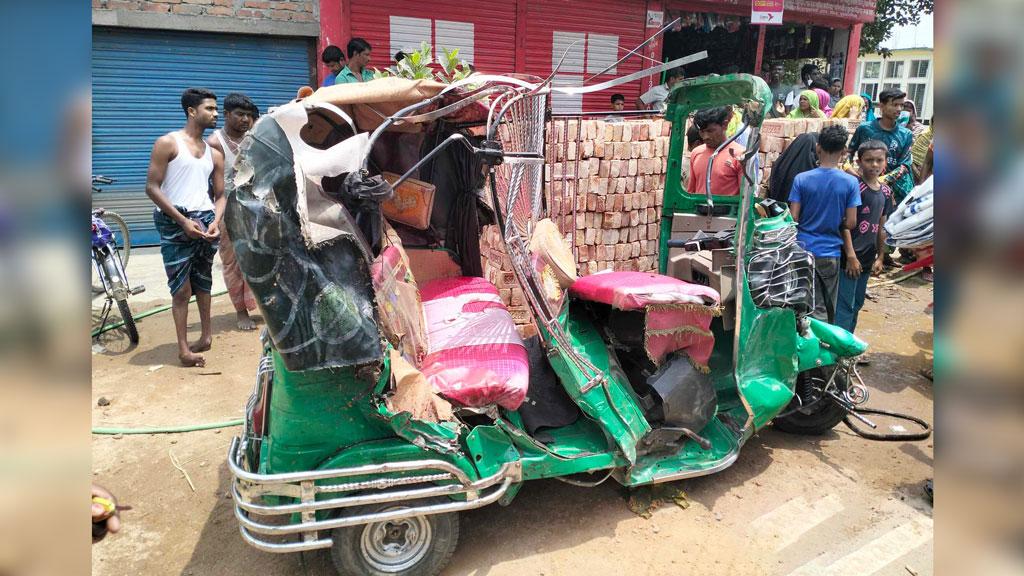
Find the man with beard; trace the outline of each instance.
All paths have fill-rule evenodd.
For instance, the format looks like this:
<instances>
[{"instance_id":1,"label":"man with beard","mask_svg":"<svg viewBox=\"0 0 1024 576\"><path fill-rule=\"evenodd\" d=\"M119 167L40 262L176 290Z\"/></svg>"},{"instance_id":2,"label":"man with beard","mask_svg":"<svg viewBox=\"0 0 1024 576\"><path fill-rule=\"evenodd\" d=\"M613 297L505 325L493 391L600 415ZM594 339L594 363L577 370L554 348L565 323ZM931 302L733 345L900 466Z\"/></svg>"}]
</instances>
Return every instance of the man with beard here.
<instances>
[{"instance_id":1,"label":"man with beard","mask_svg":"<svg viewBox=\"0 0 1024 576\"><path fill-rule=\"evenodd\" d=\"M225 116L224 127L215 131L208 140L210 146L224 155L224 173L226 177L231 173L241 140L252 127L259 114L257 106L245 94L231 93L225 98L223 107ZM254 330L256 326L249 313L256 309L255 297L245 281L236 259L234 250L227 233L227 227L223 226L219 246L225 282L230 299L235 309L238 329L246 331Z\"/></svg>"},{"instance_id":2,"label":"man with beard","mask_svg":"<svg viewBox=\"0 0 1024 576\"><path fill-rule=\"evenodd\" d=\"M172 299L172 314L175 326L179 359L183 366L205 366L205 358L199 353L210 349L212 343L211 312L212 264L216 252L225 205L223 171L224 167L223 154L210 146L202 139L205 130L216 126L218 113L216 95L208 90L190 87L182 93L181 105L186 117L186 124L182 129L161 136L154 144L147 176L146 193L156 206L154 221L161 240L161 251ZM187 339L188 302L195 294L201 322L201 334L199 340L189 346ZM213 198L208 194L212 177Z\"/></svg>"}]
</instances>

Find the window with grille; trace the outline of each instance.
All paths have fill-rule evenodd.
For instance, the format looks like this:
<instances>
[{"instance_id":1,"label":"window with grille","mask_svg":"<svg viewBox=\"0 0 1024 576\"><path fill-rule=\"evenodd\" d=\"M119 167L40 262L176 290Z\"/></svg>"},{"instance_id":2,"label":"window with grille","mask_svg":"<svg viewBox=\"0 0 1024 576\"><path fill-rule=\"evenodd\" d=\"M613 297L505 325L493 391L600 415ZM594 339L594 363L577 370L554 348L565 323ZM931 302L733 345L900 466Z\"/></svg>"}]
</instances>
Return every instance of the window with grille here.
<instances>
[{"instance_id":1,"label":"window with grille","mask_svg":"<svg viewBox=\"0 0 1024 576\"><path fill-rule=\"evenodd\" d=\"M913 101L916 107L920 119L921 115L925 114L924 107L924 100L926 88L926 84L922 83L910 83L907 92L908 93L907 98Z\"/></svg>"},{"instance_id":2,"label":"window with grille","mask_svg":"<svg viewBox=\"0 0 1024 576\"><path fill-rule=\"evenodd\" d=\"M872 101L874 101L877 99L878 87L878 83L862 83L860 93L869 95Z\"/></svg>"},{"instance_id":3,"label":"window with grille","mask_svg":"<svg viewBox=\"0 0 1024 576\"><path fill-rule=\"evenodd\" d=\"M879 78L881 69L881 62L864 62L864 68L862 77L866 79L875 79Z\"/></svg>"},{"instance_id":4,"label":"window with grille","mask_svg":"<svg viewBox=\"0 0 1024 576\"><path fill-rule=\"evenodd\" d=\"M904 61L889 61L886 64L885 78L902 78L904 75Z\"/></svg>"},{"instance_id":5,"label":"window with grille","mask_svg":"<svg viewBox=\"0 0 1024 576\"><path fill-rule=\"evenodd\" d=\"M442 54L441 48L459 49L458 57L471 65L474 61L474 23L396 16L390 16L390 47L389 54L401 50L407 52L419 50L423 41L432 46L435 60Z\"/></svg>"},{"instance_id":6,"label":"window with grille","mask_svg":"<svg viewBox=\"0 0 1024 576\"><path fill-rule=\"evenodd\" d=\"M923 78L927 77L930 62L927 60L915 60L911 62L910 69L910 76L913 78Z\"/></svg>"},{"instance_id":7,"label":"window with grille","mask_svg":"<svg viewBox=\"0 0 1024 576\"><path fill-rule=\"evenodd\" d=\"M611 35L583 32L553 31L552 44L552 68L562 62L558 72L553 79L553 85L564 87L569 86L576 87L583 86L584 78L583 74L596 74L610 67L605 74L616 74L617 67L613 66L618 58L618 35ZM552 112L578 114L582 113L583 98L581 94L576 95L552 94Z\"/></svg>"},{"instance_id":8,"label":"window with grille","mask_svg":"<svg viewBox=\"0 0 1024 576\"><path fill-rule=\"evenodd\" d=\"M882 89L884 91L893 89L898 90L902 90L901 85L900 83L884 83Z\"/></svg>"}]
</instances>

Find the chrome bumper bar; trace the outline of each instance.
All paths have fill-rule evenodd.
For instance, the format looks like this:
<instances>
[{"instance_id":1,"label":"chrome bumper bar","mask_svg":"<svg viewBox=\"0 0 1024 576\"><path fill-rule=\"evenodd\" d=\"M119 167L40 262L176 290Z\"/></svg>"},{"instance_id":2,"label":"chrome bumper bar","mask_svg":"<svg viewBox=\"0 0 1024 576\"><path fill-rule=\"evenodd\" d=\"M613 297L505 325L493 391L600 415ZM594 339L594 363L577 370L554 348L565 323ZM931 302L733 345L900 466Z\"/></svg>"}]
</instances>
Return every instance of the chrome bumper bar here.
<instances>
[{"instance_id":1,"label":"chrome bumper bar","mask_svg":"<svg viewBox=\"0 0 1024 576\"><path fill-rule=\"evenodd\" d=\"M240 438L232 440L228 456L228 465L233 476L232 491L236 516L243 539L260 550L279 553L311 550L331 547L333 542L330 537L319 537L318 532L338 528L415 516L453 512L483 507L500 499L512 484L521 481L521 469L518 463L509 463L493 475L474 482L459 468L444 460L423 460L387 463L334 469L276 474L257 474L243 470ZM408 502L407 507L369 514L341 515L317 521L315 512L390 502ZM293 503L270 505L259 503L263 496L279 496L299 501ZM415 475L382 477L345 483L346 478L370 476L408 472ZM464 495L464 500L427 504L422 503L424 499ZM286 517L287 523L267 524L254 520L253 516L266 517ZM324 495L355 491L356 495L323 498ZM285 541L291 535L299 535L299 541ZM299 515L299 522L292 521L294 513ZM263 536L275 537L276 542Z\"/></svg>"}]
</instances>

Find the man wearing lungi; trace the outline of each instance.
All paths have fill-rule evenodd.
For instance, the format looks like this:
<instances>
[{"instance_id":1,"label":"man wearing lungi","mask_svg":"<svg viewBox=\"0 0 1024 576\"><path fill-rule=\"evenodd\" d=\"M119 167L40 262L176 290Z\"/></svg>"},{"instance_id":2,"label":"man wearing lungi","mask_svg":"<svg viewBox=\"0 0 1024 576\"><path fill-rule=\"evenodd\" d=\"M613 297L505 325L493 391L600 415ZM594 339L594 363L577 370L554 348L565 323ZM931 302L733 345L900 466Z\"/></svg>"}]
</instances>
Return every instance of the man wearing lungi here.
<instances>
[{"instance_id":1,"label":"man wearing lungi","mask_svg":"<svg viewBox=\"0 0 1024 576\"><path fill-rule=\"evenodd\" d=\"M229 177L243 137L252 127L259 114L257 106L245 94L231 93L225 97L223 106L224 112L224 127L215 131L208 140L209 145L224 154L224 174ZM241 330L254 330L256 325L249 312L257 308L255 297L245 281L225 226L221 231L219 247L225 283L231 301L236 311L237 326Z\"/></svg>"},{"instance_id":2,"label":"man wearing lungi","mask_svg":"<svg viewBox=\"0 0 1024 576\"><path fill-rule=\"evenodd\" d=\"M182 93L181 104L187 120L184 128L161 136L154 144L147 176L146 193L155 204L154 221L161 240L161 251L172 299L172 314L175 326L179 359L184 367L205 366L205 358L199 353L211 349L211 312L212 262L217 251L221 223L225 208L223 169L223 154L209 146L203 139L205 130L216 126L218 113L216 95L206 89L190 88ZM188 302L195 294L201 322L201 334L199 340L189 346L187 339ZM208 192L212 180L213 200Z\"/></svg>"}]
</instances>

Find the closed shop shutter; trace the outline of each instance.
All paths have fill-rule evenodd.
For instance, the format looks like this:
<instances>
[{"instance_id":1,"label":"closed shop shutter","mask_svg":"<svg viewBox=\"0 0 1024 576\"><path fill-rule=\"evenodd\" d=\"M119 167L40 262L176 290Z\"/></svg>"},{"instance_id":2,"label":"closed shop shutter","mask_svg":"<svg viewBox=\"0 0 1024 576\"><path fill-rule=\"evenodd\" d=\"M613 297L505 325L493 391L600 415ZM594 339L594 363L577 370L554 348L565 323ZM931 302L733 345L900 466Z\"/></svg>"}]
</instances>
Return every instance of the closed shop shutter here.
<instances>
[{"instance_id":1,"label":"closed shop shutter","mask_svg":"<svg viewBox=\"0 0 1024 576\"><path fill-rule=\"evenodd\" d=\"M586 84L594 84L635 72L654 63L645 66L640 56L633 56L606 74L589 78L623 56L645 40L645 13L642 4L609 0L519 0L527 2L527 44L526 73L547 77L564 52L569 50L556 77L555 85L580 86L586 79ZM557 113L578 113L610 110L610 96L615 93L624 94L629 110L640 95L641 80L637 80L602 92L572 97L554 97L552 110Z\"/></svg>"},{"instance_id":2,"label":"closed shop shutter","mask_svg":"<svg viewBox=\"0 0 1024 576\"><path fill-rule=\"evenodd\" d=\"M398 50L418 49L423 41L436 48L459 48L459 56L472 64L480 72L505 74L513 72L515 64L515 31L516 11L515 2L441 0L419 3L412 3L400 0L353 0L350 7L352 36L366 39L372 46L370 68L385 68L393 64L392 58Z\"/></svg>"},{"instance_id":3,"label":"closed shop shutter","mask_svg":"<svg viewBox=\"0 0 1024 576\"><path fill-rule=\"evenodd\" d=\"M293 99L299 87L313 83L312 41L308 39L109 28L95 28L92 51L93 173L116 178L116 184L106 187L103 194L94 195L94 204L116 211L127 219L133 232L133 244L152 244L158 241L151 218L153 206L143 192L152 144L160 135L182 127L185 119L180 106L181 91L189 87L204 87L216 93L220 103L229 92L242 92L252 98L262 111Z\"/></svg>"}]
</instances>

